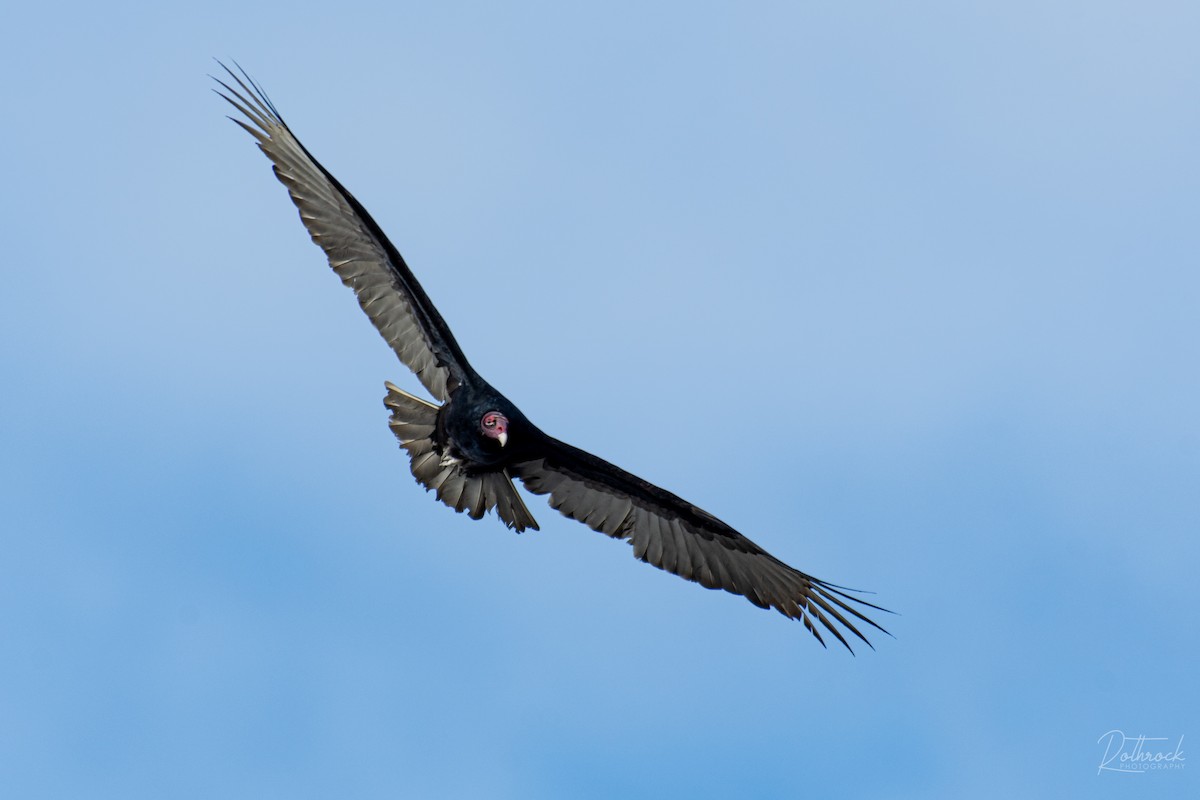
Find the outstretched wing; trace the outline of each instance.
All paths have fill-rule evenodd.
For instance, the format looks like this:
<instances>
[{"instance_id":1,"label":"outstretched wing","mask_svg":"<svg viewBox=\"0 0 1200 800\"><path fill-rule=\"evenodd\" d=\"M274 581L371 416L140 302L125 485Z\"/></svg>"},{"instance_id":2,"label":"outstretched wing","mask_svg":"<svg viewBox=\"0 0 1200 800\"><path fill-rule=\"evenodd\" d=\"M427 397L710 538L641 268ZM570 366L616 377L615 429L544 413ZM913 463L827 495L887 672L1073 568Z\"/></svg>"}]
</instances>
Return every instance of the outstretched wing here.
<instances>
[{"instance_id":1,"label":"outstretched wing","mask_svg":"<svg viewBox=\"0 0 1200 800\"><path fill-rule=\"evenodd\" d=\"M324 250L334 271L355 293L364 312L397 355L436 399L444 402L471 370L454 337L398 252L362 205L318 162L295 137L260 87L243 72L241 78L222 64L235 86L214 77L225 91L216 91L245 116L245 120L230 118L257 139L260 148L273 163L276 176L286 186L313 241Z\"/></svg>"},{"instance_id":2,"label":"outstretched wing","mask_svg":"<svg viewBox=\"0 0 1200 800\"><path fill-rule=\"evenodd\" d=\"M863 623L888 633L850 604L855 603L881 611L887 610L851 595L839 587L814 578L783 563L726 524L680 498L582 450L546 436L544 456L512 466L511 470L533 494L549 494L549 505L565 515L614 538L627 540L634 548L634 557L711 589L721 588L744 596L758 607L773 607L789 618L800 619L823 645L820 626L833 634L847 649L851 649L838 624L871 647L855 623Z\"/></svg>"}]
</instances>

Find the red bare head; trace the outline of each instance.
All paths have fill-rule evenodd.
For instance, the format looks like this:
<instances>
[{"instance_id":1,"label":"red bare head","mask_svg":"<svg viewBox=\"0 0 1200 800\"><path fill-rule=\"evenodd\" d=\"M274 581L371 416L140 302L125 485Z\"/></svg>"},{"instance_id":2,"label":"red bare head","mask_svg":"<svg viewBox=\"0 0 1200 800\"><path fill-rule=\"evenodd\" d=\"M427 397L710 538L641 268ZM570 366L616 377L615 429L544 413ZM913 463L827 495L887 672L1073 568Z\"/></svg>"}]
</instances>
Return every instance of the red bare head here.
<instances>
[{"instance_id":1,"label":"red bare head","mask_svg":"<svg viewBox=\"0 0 1200 800\"><path fill-rule=\"evenodd\" d=\"M483 435L497 440L502 447L507 443L509 421L505 415L497 411L489 411L482 416L480 423L480 428Z\"/></svg>"}]
</instances>

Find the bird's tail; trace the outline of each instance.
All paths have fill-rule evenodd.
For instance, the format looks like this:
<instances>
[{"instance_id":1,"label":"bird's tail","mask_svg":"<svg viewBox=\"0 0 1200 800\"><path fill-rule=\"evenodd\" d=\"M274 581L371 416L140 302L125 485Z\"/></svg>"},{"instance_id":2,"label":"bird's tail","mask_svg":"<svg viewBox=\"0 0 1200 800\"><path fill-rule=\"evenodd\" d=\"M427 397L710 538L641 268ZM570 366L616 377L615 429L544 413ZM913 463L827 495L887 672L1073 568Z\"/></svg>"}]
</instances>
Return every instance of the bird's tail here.
<instances>
[{"instance_id":1,"label":"bird's tail","mask_svg":"<svg viewBox=\"0 0 1200 800\"><path fill-rule=\"evenodd\" d=\"M521 532L528 528L538 530L538 525L527 508L506 470L469 474L460 461L441 451L434 439L440 407L404 391L389 382L385 382L388 393L383 402L391 412L389 425L400 444L410 455L412 473L419 483L435 493L442 502L459 512L466 511L473 519L479 519L488 511L494 509L507 526Z\"/></svg>"}]
</instances>

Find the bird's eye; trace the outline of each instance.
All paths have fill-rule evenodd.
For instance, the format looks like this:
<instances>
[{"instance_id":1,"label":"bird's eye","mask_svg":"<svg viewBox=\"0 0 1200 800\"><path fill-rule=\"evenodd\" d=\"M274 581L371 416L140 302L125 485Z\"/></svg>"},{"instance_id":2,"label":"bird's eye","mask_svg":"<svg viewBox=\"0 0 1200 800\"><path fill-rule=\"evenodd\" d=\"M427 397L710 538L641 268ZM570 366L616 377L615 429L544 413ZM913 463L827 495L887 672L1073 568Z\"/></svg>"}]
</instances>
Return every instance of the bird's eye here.
<instances>
[{"instance_id":1,"label":"bird's eye","mask_svg":"<svg viewBox=\"0 0 1200 800\"><path fill-rule=\"evenodd\" d=\"M494 417L487 417L484 421L484 426L488 428L492 428L496 426L496 421Z\"/></svg>"}]
</instances>

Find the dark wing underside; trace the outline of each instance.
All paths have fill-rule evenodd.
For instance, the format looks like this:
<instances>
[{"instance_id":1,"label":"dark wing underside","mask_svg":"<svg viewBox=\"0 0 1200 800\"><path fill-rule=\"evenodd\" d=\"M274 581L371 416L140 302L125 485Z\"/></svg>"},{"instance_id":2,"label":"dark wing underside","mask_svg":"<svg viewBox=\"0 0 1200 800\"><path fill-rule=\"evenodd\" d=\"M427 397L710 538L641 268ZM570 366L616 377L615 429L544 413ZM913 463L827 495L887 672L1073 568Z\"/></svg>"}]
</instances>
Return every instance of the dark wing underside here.
<instances>
[{"instance_id":1,"label":"dark wing underside","mask_svg":"<svg viewBox=\"0 0 1200 800\"><path fill-rule=\"evenodd\" d=\"M744 596L757 606L774 608L789 618L800 619L823 645L821 627L833 634L846 648L851 649L839 625L871 647L870 643L854 623L864 623L887 633L850 603L886 610L848 594L840 588L791 568L718 519L674 495L577 448L547 437L546 456L513 466L511 472L534 494L549 494L549 504L563 514L613 538L628 540L639 559L711 589L721 588Z\"/></svg>"},{"instance_id":2,"label":"dark wing underside","mask_svg":"<svg viewBox=\"0 0 1200 800\"><path fill-rule=\"evenodd\" d=\"M324 250L334 271L354 291L363 310L400 359L436 399L444 402L470 369L450 331L399 254L361 204L313 158L292 133L264 93L248 76L239 77L222 64L237 88L216 78L226 92L217 92L243 114L247 120L230 118L253 136L272 163L277 176L289 192L312 239Z\"/></svg>"}]
</instances>

